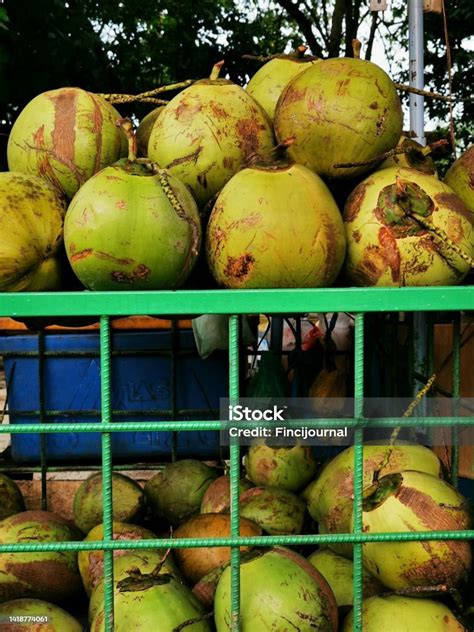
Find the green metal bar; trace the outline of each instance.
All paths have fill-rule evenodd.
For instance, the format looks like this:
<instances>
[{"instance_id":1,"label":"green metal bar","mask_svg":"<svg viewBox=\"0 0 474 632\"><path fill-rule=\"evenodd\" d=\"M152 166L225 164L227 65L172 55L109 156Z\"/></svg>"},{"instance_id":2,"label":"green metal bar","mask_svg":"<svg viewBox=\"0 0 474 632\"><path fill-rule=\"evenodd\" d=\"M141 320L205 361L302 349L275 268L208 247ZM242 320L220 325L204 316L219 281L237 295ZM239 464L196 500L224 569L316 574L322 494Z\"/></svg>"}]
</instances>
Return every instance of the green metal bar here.
<instances>
[{"instance_id":1,"label":"green metal bar","mask_svg":"<svg viewBox=\"0 0 474 632\"><path fill-rule=\"evenodd\" d=\"M175 315L209 313L232 314L260 313L275 314L318 312L339 312L418 311L437 311L441 307L446 311L471 310L474 303L474 286L454 286L450 287L359 288L336 288L257 290L200 290L120 292L88 292L2 293L0 303L0 316L47 316L94 315L123 316L146 314Z\"/></svg>"},{"instance_id":2,"label":"green metal bar","mask_svg":"<svg viewBox=\"0 0 474 632\"><path fill-rule=\"evenodd\" d=\"M460 380L460 367L461 355L460 351L461 325L460 313L454 315L452 331L452 394L454 401L454 415L456 418L459 414ZM459 475L459 432L457 427L453 426L451 430L451 481L453 485L457 487Z\"/></svg>"},{"instance_id":3,"label":"green metal bar","mask_svg":"<svg viewBox=\"0 0 474 632\"><path fill-rule=\"evenodd\" d=\"M361 418L363 413L364 377L364 313L358 313L355 318L354 367L354 413L357 418ZM363 528L362 511L363 489L363 429L357 428L354 434L354 513L353 531L355 535L361 535ZM354 574L353 593L354 609L353 628L354 632L362 632L363 627L362 614L363 586L363 552L361 543L355 543L353 547L354 559Z\"/></svg>"},{"instance_id":4,"label":"green metal bar","mask_svg":"<svg viewBox=\"0 0 474 632\"><path fill-rule=\"evenodd\" d=\"M399 417L366 419L360 418L340 419L342 418L313 420L307 419L298 420L294 419L284 423L287 428L299 428L303 425L309 428L360 428L366 426L369 422L371 428L393 428L395 424L404 427L434 427L459 425L464 426L474 425L474 416L460 417L418 418L414 419ZM107 426L107 432L153 432L222 430L222 422L214 420L188 421L111 422ZM50 423L42 425L38 423L0 425L0 433L24 434L37 433L105 432L103 425L99 422L69 423ZM241 428L264 428L265 424L258 424L250 422L241 423Z\"/></svg>"},{"instance_id":5,"label":"green metal bar","mask_svg":"<svg viewBox=\"0 0 474 632\"><path fill-rule=\"evenodd\" d=\"M238 402L239 394L239 319L237 315L229 316L229 397L230 403L234 404ZM239 490L240 468L240 447L237 439L233 439L230 446L230 485L231 501L230 506L231 514L231 536L238 537L240 533L239 518ZM231 632L240 632L240 547L233 545L231 551Z\"/></svg>"},{"instance_id":6,"label":"green metal bar","mask_svg":"<svg viewBox=\"0 0 474 632\"><path fill-rule=\"evenodd\" d=\"M103 430L101 437L102 443L102 491L103 513L103 544L113 542L113 509L112 476L111 435L108 427L111 422L111 386L110 325L108 316L102 316L100 320L100 369L101 391L101 402L102 412L101 423ZM104 549L104 624L105 632L114 632L114 592L113 569L113 551Z\"/></svg>"},{"instance_id":7,"label":"green metal bar","mask_svg":"<svg viewBox=\"0 0 474 632\"><path fill-rule=\"evenodd\" d=\"M37 336L38 344L38 378L39 400L39 419L41 425L47 422L45 414L45 364L44 351L45 344L43 332L39 332ZM40 459L41 481L41 506L43 511L46 511L48 507L47 484L47 435L40 433Z\"/></svg>"},{"instance_id":8,"label":"green metal bar","mask_svg":"<svg viewBox=\"0 0 474 632\"><path fill-rule=\"evenodd\" d=\"M474 530L456 531L442 531L406 532L331 534L265 536L247 536L223 538L167 538L140 540L130 540L59 542L35 543L10 543L0 544L0 553L13 552L21 553L28 552L67 551L93 551L102 550L109 551L129 549L177 548L260 546L269 547L278 545L283 546L297 546L335 544L359 544L369 542L385 543L392 542L406 542L447 541L462 541L474 539Z\"/></svg>"}]
</instances>

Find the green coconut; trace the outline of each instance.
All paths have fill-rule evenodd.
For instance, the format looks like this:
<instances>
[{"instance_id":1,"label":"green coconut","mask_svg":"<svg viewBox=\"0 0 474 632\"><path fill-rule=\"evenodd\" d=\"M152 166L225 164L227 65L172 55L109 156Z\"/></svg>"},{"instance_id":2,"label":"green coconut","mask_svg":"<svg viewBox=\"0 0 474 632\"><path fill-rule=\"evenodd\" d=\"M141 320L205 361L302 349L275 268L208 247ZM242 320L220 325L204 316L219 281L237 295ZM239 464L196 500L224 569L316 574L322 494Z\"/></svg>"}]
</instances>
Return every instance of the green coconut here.
<instances>
[{"instance_id":1,"label":"green coconut","mask_svg":"<svg viewBox=\"0 0 474 632\"><path fill-rule=\"evenodd\" d=\"M305 511L305 503L297 496L288 491L282 489L255 487L240 495L240 516L256 523L266 532L271 535L289 535L300 534L303 527Z\"/></svg>"},{"instance_id":2,"label":"green coconut","mask_svg":"<svg viewBox=\"0 0 474 632\"><path fill-rule=\"evenodd\" d=\"M73 617L68 612L57 606L41 600L33 599L17 599L0 604L0 619L2 623L1 629L5 632L14 632L15 629L24 632L83 632L83 626ZM7 623L10 619L11 623Z\"/></svg>"},{"instance_id":3,"label":"green coconut","mask_svg":"<svg viewBox=\"0 0 474 632\"><path fill-rule=\"evenodd\" d=\"M144 491L137 482L127 476L113 472L112 477L112 504L113 520L120 522L130 523L139 522L143 518L146 501ZM92 528L102 523L103 519L103 494L102 473L95 473L82 483L74 496L73 509L74 520L78 528L85 533L89 533Z\"/></svg>"},{"instance_id":4,"label":"green coconut","mask_svg":"<svg viewBox=\"0 0 474 632\"><path fill-rule=\"evenodd\" d=\"M190 589L165 571L164 567L156 557L148 555L140 562L137 555L117 558L114 563L114 632L147 631L174 632L186 622L204 616L204 608ZM89 615L91 622L90 632L105 632L104 615L104 588L102 580L93 593L89 609ZM212 632L206 619L189 626L189 632Z\"/></svg>"},{"instance_id":5,"label":"green coconut","mask_svg":"<svg viewBox=\"0 0 474 632\"><path fill-rule=\"evenodd\" d=\"M215 479L208 487L202 499L200 510L201 514L208 513L228 513L230 510L230 477L225 475ZM239 494L253 487L253 483L246 479L239 479Z\"/></svg>"},{"instance_id":6,"label":"green coconut","mask_svg":"<svg viewBox=\"0 0 474 632\"><path fill-rule=\"evenodd\" d=\"M370 170L370 165L347 168L337 167L336 164L368 161L395 147L401 135L403 118L400 102L394 85L389 76L380 68L371 62L357 58L335 58L318 62L293 79L288 85L280 97L275 114L275 130L278 141L293 137L295 142L289 149L289 156L297 162L307 166L317 174L332 178L351 178Z\"/></svg>"},{"instance_id":7,"label":"green coconut","mask_svg":"<svg viewBox=\"0 0 474 632\"><path fill-rule=\"evenodd\" d=\"M155 519L164 518L173 525L178 525L184 522L191 516L199 512L203 497L207 489L218 476L218 472L199 461L190 459L176 461L168 465L160 472L147 481L145 488L145 493L153 512Z\"/></svg>"},{"instance_id":8,"label":"green coconut","mask_svg":"<svg viewBox=\"0 0 474 632\"><path fill-rule=\"evenodd\" d=\"M79 551L78 556L78 563L81 576L86 593L90 595L103 576L103 551L99 550L92 550L88 551ZM122 522L113 521L113 540L127 540L158 539L156 535L151 531L139 526ZM98 541L103 540L103 524L99 524L92 529L86 536L85 541ZM114 558L130 553L129 549L125 548L123 549L114 550ZM155 547L154 552L161 556L165 553L164 549L158 549ZM171 558L167 558L167 568L170 572L170 566Z\"/></svg>"},{"instance_id":9,"label":"green coconut","mask_svg":"<svg viewBox=\"0 0 474 632\"><path fill-rule=\"evenodd\" d=\"M78 192L69 206L64 227L64 237L67 255L73 271L86 288L94 290L139 290L174 289L183 284L189 275L198 257L201 239L201 228L199 214L194 200L185 185L165 170L149 168L136 162L136 141L131 130L127 127L130 137L130 150L129 157L103 170L91 178Z\"/></svg>"},{"instance_id":10,"label":"green coconut","mask_svg":"<svg viewBox=\"0 0 474 632\"><path fill-rule=\"evenodd\" d=\"M366 491L363 506L363 533L447 531L467 530L472 526L467 501L449 484L432 475L415 471L405 471L382 477L372 489ZM433 586L443 584L450 590L468 579L472 560L470 542L461 540L415 541L381 543L368 542L363 544L364 566L389 589L400 590L417 586Z\"/></svg>"},{"instance_id":11,"label":"green coconut","mask_svg":"<svg viewBox=\"0 0 474 632\"><path fill-rule=\"evenodd\" d=\"M81 580L77 565L77 551L63 551L57 552L45 551L47 552L7 553L0 553L0 602L21 598L36 598L57 603L73 597L81 590ZM48 511L27 511L10 516L0 522L0 544L28 543L33 544L74 541L80 539L78 533L62 518Z\"/></svg>"},{"instance_id":12,"label":"green coconut","mask_svg":"<svg viewBox=\"0 0 474 632\"><path fill-rule=\"evenodd\" d=\"M474 213L474 145L471 145L451 166L445 176L444 181L463 201L470 210Z\"/></svg>"},{"instance_id":13,"label":"green coconut","mask_svg":"<svg viewBox=\"0 0 474 632\"><path fill-rule=\"evenodd\" d=\"M271 121L273 121L278 100L285 88L293 78L305 71L310 65L320 61L316 58L311 56L304 56L308 47L300 46L295 53L287 55L279 55L274 57L262 66L251 78L246 87L247 92L257 101L269 117Z\"/></svg>"},{"instance_id":14,"label":"green coconut","mask_svg":"<svg viewBox=\"0 0 474 632\"><path fill-rule=\"evenodd\" d=\"M353 506L354 464L354 448L350 447L341 452L324 467L315 482L311 483L306 494L308 509L311 516L319 525L320 533L349 533ZM410 445L398 441L391 449L386 445L374 445L368 444L363 446L363 489L370 488L373 482L374 473L380 469L379 477L405 470L419 470L438 477L441 475L441 464L439 459L433 451L421 445ZM330 545L332 549L350 557L352 553L352 545Z\"/></svg>"},{"instance_id":15,"label":"green coconut","mask_svg":"<svg viewBox=\"0 0 474 632\"><path fill-rule=\"evenodd\" d=\"M343 263L345 251L345 238L341 215L333 198L323 181L306 167L285 160L275 163L255 163L250 167L242 170L229 181L218 196L210 218L206 236L206 248L209 267L219 285L230 288L284 288L323 287L330 286L335 280Z\"/></svg>"},{"instance_id":16,"label":"green coconut","mask_svg":"<svg viewBox=\"0 0 474 632\"><path fill-rule=\"evenodd\" d=\"M364 601L362 611L364 632L468 632L468 629L461 624L448 607L441 603L432 600L394 595L373 597ZM350 613L344 621L340 632L353 632L353 613Z\"/></svg>"},{"instance_id":17,"label":"green coconut","mask_svg":"<svg viewBox=\"0 0 474 632\"><path fill-rule=\"evenodd\" d=\"M405 167L415 169L427 175L438 177L437 169L434 161L430 155L432 149L428 146L424 147L413 139L402 136L397 145L397 149L403 149L405 153L398 153L384 160L378 169L382 169L392 167Z\"/></svg>"},{"instance_id":18,"label":"green coconut","mask_svg":"<svg viewBox=\"0 0 474 632\"><path fill-rule=\"evenodd\" d=\"M244 461L247 475L256 486L275 487L292 492L298 492L315 476L317 465L311 447L297 445L289 448L269 446L263 444L250 447Z\"/></svg>"},{"instance_id":19,"label":"green coconut","mask_svg":"<svg viewBox=\"0 0 474 632\"><path fill-rule=\"evenodd\" d=\"M8 163L10 171L15 171L46 178L70 199L91 176L120 158L123 150L123 135L115 124L120 115L114 107L100 96L78 88L67 87L49 91L39 95L29 102L19 115L10 133L8 145Z\"/></svg>"},{"instance_id":20,"label":"green coconut","mask_svg":"<svg viewBox=\"0 0 474 632\"><path fill-rule=\"evenodd\" d=\"M232 82L217 78L221 64L217 64L210 78L196 82L176 96L166 105L152 129L148 147L148 157L187 184L199 205L203 205L212 198L252 155L266 155L273 148L274 140L270 122L260 107L246 91Z\"/></svg>"},{"instance_id":21,"label":"green coconut","mask_svg":"<svg viewBox=\"0 0 474 632\"><path fill-rule=\"evenodd\" d=\"M147 156L149 139L153 127L157 118L162 111L164 106L159 106L147 114L140 122L136 132L138 156L145 157Z\"/></svg>"},{"instance_id":22,"label":"green coconut","mask_svg":"<svg viewBox=\"0 0 474 632\"><path fill-rule=\"evenodd\" d=\"M436 178L408 168L388 168L374 173L356 187L345 205L344 218L347 240L347 255L345 265L345 272L349 281L357 286L434 286L459 284L469 271L474 255L474 214L450 188Z\"/></svg>"},{"instance_id":23,"label":"green coconut","mask_svg":"<svg viewBox=\"0 0 474 632\"><path fill-rule=\"evenodd\" d=\"M25 511L25 504L24 499L19 487L14 481L4 474L0 472L0 520L21 512Z\"/></svg>"},{"instance_id":24,"label":"green coconut","mask_svg":"<svg viewBox=\"0 0 474 632\"><path fill-rule=\"evenodd\" d=\"M0 291L38 291L59 289L61 282L61 253L63 225L66 208L63 199L49 183L37 177L16 172L2 172L0 176Z\"/></svg>"},{"instance_id":25,"label":"green coconut","mask_svg":"<svg viewBox=\"0 0 474 632\"><path fill-rule=\"evenodd\" d=\"M242 558L240 569L240 592L241 632L286 632L292 630L303 632L337 632L338 614L336 600L327 583L322 576L307 560L296 553L282 547L275 547L264 551L255 550ZM231 568L227 567L221 575L215 594L214 615L217 632L226 632L232 630L231 599Z\"/></svg>"},{"instance_id":26,"label":"green coconut","mask_svg":"<svg viewBox=\"0 0 474 632\"><path fill-rule=\"evenodd\" d=\"M319 571L328 583L335 596L339 608L344 607L351 607L353 604L353 591L354 581L353 562L345 557L337 554L329 549L322 549L313 553L308 557L308 561ZM364 599L379 594L383 589L382 585L364 568L362 572L363 591Z\"/></svg>"}]
</instances>

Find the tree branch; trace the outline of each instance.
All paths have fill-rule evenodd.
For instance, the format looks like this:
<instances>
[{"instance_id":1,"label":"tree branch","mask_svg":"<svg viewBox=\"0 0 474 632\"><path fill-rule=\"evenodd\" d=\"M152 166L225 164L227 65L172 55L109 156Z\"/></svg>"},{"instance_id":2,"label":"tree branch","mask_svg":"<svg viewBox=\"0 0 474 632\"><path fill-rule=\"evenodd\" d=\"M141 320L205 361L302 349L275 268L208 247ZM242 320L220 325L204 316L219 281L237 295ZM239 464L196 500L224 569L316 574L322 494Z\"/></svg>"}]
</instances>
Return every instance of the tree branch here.
<instances>
[{"instance_id":1,"label":"tree branch","mask_svg":"<svg viewBox=\"0 0 474 632\"><path fill-rule=\"evenodd\" d=\"M344 18L346 0L336 0L332 18L332 23L329 41L328 51L329 57L335 57L339 56L342 34L342 25Z\"/></svg>"},{"instance_id":2,"label":"tree branch","mask_svg":"<svg viewBox=\"0 0 474 632\"><path fill-rule=\"evenodd\" d=\"M370 60L371 58L374 41L377 30L379 17L378 12L374 11L372 14L372 18L369 36L366 49L365 58L366 60Z\"/></svg>"},{"instance_id":3,"label":"tree branch","mask_svg":"<svg viewBox=\"0 0 474 632\"><path fill-rule=\"evenodd\" d=\"M323 57L323 51L316 38L312 29L312 21L300 10L298 6L293 3L292 0L277 0L277 2L282 8L286 10L288 14L296 23L300 29L310 49L315 56Z\"/></svg>"}]
</instances>

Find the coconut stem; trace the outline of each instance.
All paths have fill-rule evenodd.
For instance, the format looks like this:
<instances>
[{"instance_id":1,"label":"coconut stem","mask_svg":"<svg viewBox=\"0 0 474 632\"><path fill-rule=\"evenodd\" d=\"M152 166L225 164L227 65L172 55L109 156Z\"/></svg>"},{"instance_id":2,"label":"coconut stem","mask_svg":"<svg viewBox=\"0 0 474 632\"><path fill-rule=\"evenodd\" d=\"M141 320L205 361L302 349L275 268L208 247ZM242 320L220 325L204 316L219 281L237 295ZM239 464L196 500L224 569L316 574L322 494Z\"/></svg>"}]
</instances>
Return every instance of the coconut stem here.
<instances>
[{"instance_id":1,"label":"coconut stem","mask_svg":"<svg viewBox=\"0 0 474 632\"><path fill-rule=\"evenodd\" d=\"M335 168L339 168L343 169L348 168L353 168L376 165L378 163L386 159L397 155L410 153L414 151L413 147L396 147L371 159L363 161L342 163L337 163L332 166ZM440 140L436 141L425 147L419 149L420 153L426 156L436 149L449 143L445 138Z\"/></svg>"},{"instance_id":2,"label":"coconut stem","mask_svg":"<svg viewBox=\"0 0 474 632\"><path fill-rule=\"evenodd\" d=\"M352 40L353 57L356 59L360 59L361 47L361 41L356 38Z\"/></svg>"},{"instance_id":3,"label":"coconut stem","mask_svg":"<svg viewBox=\"0 0 474 632\"><path fill-rule=\"evenodd\" d=\"M169 182L168 172L164 169L160 168L157 163L153 162L146 158L144 159L138 159L137 162L144 165L148 169L154 173L158 177L161 187L172 207L175 211L179 218L188 223L191 229L192 237L192 243L191 250L192 254L197 256L199 253L199 246L200 242L199 233L199 227L192 217L187 214L173 190Z\"/></svg>"},{"instance_id":4,"label":"coconut stem","mask_svg":"<svg viewBox=\"0 0 474 632\"><path fill-rule=\"evenodd\" d=\"M195 83L195 80L191 79L163 86L135 95L115 93L106 94L106 92L98 95L114 104L133 102L155 97L158 94L169 91L179 90L187 87ZM166 104L167 102L162 103Z\"/></svg>"},{"instance_id":5,"label":"coconut stem","mask_svg":"<svg viewBox=\"0 0 474 632\"><path fill-rule=\"evenodd\" d=\"M303 58L305 54L308 49L308 47L304 45L299 45L301 46L298 46L295 52L295 54L299 59Z\"/></svg>"},{"instance_id":6,"label":"coconut stem","mask_svg":"<svg viewBox=\"0 0 474 632\"><path fill-rule=\"evenodd\" d=\"M136 136L133 129L133 125L130 119L126 118L121 118L116 121L116 126L121 128L127 139L128 145L128 160L131 162L136 162L137 158L137 141Z\"/></svg>"},{"instance_id":7,"label":"coconut stem","mask_svg":"<svg viewBox=\"0 0 474 632\"><path fill-rule=\"evenodd\" d=\"M218 62L213 66L210 76L210 80L217 80L219 77L222 68L226 60L222 60Z\"/></svg>"},{"instance_id":8,"label":"coconut stem","mask_svg":"<svg viewBox=\"0 0 474 632\"><path fill-rule=\"evenodd\" d=\"M186 628L187 627L200 622L206 620L210 618L214 615L213 611L210 612L195 618L190 619L182 623L174 628L172 632L180 632Z\"/></svg>"}]
</instances>

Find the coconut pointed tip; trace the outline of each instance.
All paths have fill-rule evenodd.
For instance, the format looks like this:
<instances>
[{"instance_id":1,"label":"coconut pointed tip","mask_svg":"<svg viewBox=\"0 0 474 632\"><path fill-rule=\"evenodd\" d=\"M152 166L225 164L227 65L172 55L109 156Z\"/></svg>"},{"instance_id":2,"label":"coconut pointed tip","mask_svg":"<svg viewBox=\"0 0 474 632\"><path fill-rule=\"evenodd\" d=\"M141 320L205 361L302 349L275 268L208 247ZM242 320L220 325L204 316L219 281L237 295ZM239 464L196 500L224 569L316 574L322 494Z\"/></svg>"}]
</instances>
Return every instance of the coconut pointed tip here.
<instances>
[{"instance_id":1,"label":"coconut pointed tip","mask_svg":"<svg viewBox=\"0 0 474 632\"><path fill-rule=\"evenodd\" d=\"M127 139L128 145L128 160L131 162L135 162L137 158L137 141L136 136L134 132L132 121L128 118L120 118L116 120L116 126L120 128L125 135Z\"/></svg>"},{"instance_id":2,"label":"coconut pointed tip","mask_svg":"<svg viewBox=\"0 0 474 632\"><path fill-rule=\"evenodd\" d=\"M352 40L353 57L356 59L360 59L361 49L361 41L356 38Z\"/></svg>"},{"instance_id":3,"label":"coconut pointed tip","mask_svg":"<svg viewBox=\"0 0 474 632\"><path fill-rule=\"evenodd\" d=\"M297 47L296 52L299 57L303 57L307 50L308 50L308 46L304 45L301 45Z\"/></svg>"},{"instance_id":4,"label":"coconut pointed tip","mask_svg":"<svg viewBox=\"0 0 474 632\"><path fill-rule=\"evenodd\" d=\"M225 62L225 60L218 61L220 62L215 63L213 67L210 76L210 80L214 80L218 79L222 68Z\"/></svg>"},{"instance_id":5,"label":"coconut pointed tip","mask_svg":"<svg viewBox=\"0 0 474 632\"><path fill-rule=\"evenodd\" d=\"M286 149L292 145L295 141L295 137L290 137L288 138L283 140L278 146L278 148L285 149Z\"/></svg>"}]
</instances>

